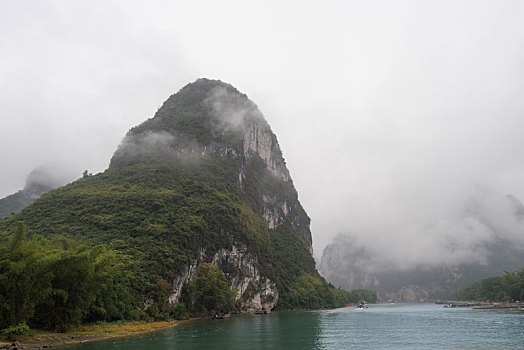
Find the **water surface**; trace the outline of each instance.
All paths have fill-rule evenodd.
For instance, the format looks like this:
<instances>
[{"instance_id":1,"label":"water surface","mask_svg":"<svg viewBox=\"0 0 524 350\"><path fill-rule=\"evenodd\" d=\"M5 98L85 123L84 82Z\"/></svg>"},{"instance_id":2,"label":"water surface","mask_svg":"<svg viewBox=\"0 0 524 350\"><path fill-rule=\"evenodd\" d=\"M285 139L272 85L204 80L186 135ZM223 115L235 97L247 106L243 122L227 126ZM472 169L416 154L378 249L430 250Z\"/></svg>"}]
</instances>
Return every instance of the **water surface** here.
<instances>
[{"instance_id":1,"label":"water surface","mask_svg":"<svg viewBox=\"0 0 524 350\"><path fill-rule=\"evenodd\" d=\"M524 312L474 310L470 309L444 309L440 305L428 304L385 304L372 306L363 311L350 308L322 311L284 312L273 313L269 315L243 315L224 320L201 320L188 322L167 330L135 337L67 347L68 350L150 349L320 349L524 349Z\"/></svg>"}]
</instances>

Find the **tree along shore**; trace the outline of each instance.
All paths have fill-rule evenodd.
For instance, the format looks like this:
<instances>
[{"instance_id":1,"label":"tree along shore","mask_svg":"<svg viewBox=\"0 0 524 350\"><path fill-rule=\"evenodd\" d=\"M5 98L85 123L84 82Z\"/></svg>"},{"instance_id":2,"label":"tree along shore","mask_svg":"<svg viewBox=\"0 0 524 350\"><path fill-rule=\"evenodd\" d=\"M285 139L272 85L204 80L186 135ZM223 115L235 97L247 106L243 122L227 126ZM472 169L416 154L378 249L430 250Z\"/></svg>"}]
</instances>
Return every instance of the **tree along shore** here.
<instances>
[{"instance_id":1,"label":"tree along shore","mask_svg":"<svg viewBox=\"0 0 524 350\"><path fill-rule=\"evenodd\" d=\"M487 278L473 283L465 287L460 289L456 292L456 296L461 300L484 301L513 302L524 301L524 269L514 272L506 272L504 275Z\"/></svg>"}]
</instances>

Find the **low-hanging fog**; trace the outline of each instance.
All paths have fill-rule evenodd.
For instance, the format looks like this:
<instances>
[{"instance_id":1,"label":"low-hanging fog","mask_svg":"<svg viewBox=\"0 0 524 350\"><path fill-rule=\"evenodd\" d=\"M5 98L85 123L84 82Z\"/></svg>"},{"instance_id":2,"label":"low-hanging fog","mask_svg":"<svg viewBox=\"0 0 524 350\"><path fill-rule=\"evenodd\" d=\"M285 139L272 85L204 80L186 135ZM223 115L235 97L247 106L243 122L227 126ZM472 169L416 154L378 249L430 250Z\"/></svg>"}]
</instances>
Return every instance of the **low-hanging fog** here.
<instances>
[{"instance_id":1,"label":"low-hanging fog","mask_svg":"<svg viewBox=\"0 0 524 350\"><path fill-rule=\"evenodd\" d=\"M510 211L506 194L524 201L524 5L519 1L232 1L151 1L139 3L123 1L0 1L0 117L1 127L0 198L23 188L27 174L38 165L49 162L67 164L74 173L103 171L128 129L151 117L165 99L184 85L201 77L220 79L238 88L256 103L277 135L301 201L312 220L314 254L318 260L324 246L340 233L349 234L387 262L395 260L398 265L457 263L470 259L482 260L484 245L497 237L523 247L524 223ZM473 200L476 204L475 215L468 211Z\"/></svg>"}]
</instances>

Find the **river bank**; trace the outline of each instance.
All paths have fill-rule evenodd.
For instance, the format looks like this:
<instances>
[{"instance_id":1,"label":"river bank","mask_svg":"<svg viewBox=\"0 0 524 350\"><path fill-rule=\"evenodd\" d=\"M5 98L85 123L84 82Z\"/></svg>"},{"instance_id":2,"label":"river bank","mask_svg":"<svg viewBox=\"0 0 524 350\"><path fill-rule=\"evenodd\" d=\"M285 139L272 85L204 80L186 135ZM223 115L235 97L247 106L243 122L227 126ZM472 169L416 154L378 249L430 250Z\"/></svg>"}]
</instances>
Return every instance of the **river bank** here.
<instances>
[{"instance_id":1,"label":"river bank","mask_svg":"<svg viewBox=\"0 0 524 350\"><path fill-rule=\"evenodd\" d=\"M500 309L515 310L524 310L524 305L521 301L513 302L502 302L480 301L436 301L435 304L441 304L447 308L469 308L487 310L496 310Z\"/></svg>"},{"instance_id":2,"label":"river bank","mask_svg":"<svg viewBox=\"0 0 524 350\"><path fill-rule=\"evenodd\" d=\"M0 349L46 349L59 346L69 345L115 338L132 336L149 333L178 325L181 321L164 321L154 322L136 321L134 322L121 322L87 325L82 325L68 332L62 333L53 332L38 330L30 330L29 334L18 336L15 341L9 341L0 339Z\"/></svg>"},{"instance_id":3,"label":"river bank","mask_svg":"<svg viewBox=\"0 0 524 350\"><path fill-rule=\"evenodd\" d=\"M504 302L506 303L495 302L483 305L473 307L473 309L492 310L502 310L500 309L509 310L520 310L524 311L524 305L522 302L512 303Z\"/></svg>"}]
</instances>

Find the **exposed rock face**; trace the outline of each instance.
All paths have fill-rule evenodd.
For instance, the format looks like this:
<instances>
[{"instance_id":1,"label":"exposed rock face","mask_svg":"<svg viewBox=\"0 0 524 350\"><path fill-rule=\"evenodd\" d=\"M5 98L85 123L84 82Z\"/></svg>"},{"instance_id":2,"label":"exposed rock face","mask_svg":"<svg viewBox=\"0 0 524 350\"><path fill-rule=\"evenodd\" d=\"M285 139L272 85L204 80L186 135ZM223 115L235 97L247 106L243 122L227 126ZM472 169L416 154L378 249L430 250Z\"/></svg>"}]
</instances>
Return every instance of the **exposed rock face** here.
<instances>
[{"instance_id":1,"label":"exposed rock face","mask_svg":"<svg viewBox=\"0 0 524 350\"><path fill-rule=\"evenodd\" d=\"M242 311L246 312L250 312L262 309L269 310L274 308L278 300L278 291L274 282L263 276L259 271L257 257L248 252L247 246L233 246L230 250L223 248L217 252L210 258L206 255L205 251L200 251L200 261L208 261L226 271L226 275L231 282L231 289L237 291L237 298L242 297L243 301ZM170 303L179 301L184 283L195 280L199 261L195 261L188 265L187 269L174 280L172 293L169 298Z\"/></svg>"},{"instance_id":2,"label":"exposed rock face","mask_svg":"<svg viewBox=\"0 0 524 350\"><path fill-rule=\"evenodd\" d=\"M255 311L260 309L271 310L276 304L278 300L278 293L275 283L269 280L269 278L262 276L258 268L258 264L256 256L250 254L245 246L236 247L234 245L231 250L223 249L219 250L213 258L212 263L221 267L227 267L226 271L232 271L225 274L232 281L232 289L237 290L237 294L238 298L242 297L244 301L243 308L244 311Z\"/></svg>"},{"instance_id":3,"label":"exposed rock face","mask_svg":"<svg viewBox=\"0 0 524 350\"><path fill-rule=\"evenodd\" d=\"M176 277L173 282L173 289L171 294L169 297L169 302L172 303L179 301L182 291L183 286L186 282L194 280L197 272L198 263L199 262L195 261L188 265L187 269L181 274Z\"/></svg>"},{"instance_id":4,"label":"exposed rock face","mask_svg":"<svg viewBox=\"0 0 524 350\"><path fill-rule=\"evenodd\" d=\"M291 208L285 200L281 200L277 197L270 197L264 195L263 197L264 209L264 218L269 229L273 229L285 219L291 211Z\"/></svg>"},{"instance_id":5,"label":"exposed rock face","mask_svg":"<svg viewBox=\"0 0 524 350\"><path fill-rule=\"evenodd\" d=\"M265 162L267 166L274 174L276 176L287 182L290 180L289 174L282 157L281 151L275 136L271 131L269 127L266 123L253 122L247 128L243 137L243 152L245 157L247 158L253 155L257 155Z\"/></svg>"}]
</instances>

